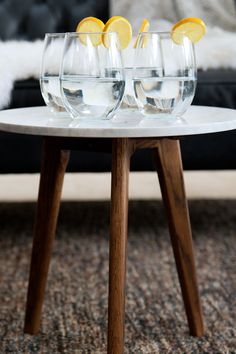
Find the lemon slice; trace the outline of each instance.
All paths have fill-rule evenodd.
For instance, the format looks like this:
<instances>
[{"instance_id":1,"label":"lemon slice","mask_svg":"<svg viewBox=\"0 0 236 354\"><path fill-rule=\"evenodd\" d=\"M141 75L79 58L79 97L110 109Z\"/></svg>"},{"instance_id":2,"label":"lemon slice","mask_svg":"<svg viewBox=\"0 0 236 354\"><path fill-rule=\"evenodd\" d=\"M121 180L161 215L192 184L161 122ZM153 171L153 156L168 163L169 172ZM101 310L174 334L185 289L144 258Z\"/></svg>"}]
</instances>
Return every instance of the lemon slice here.
<instances>
[{"instance_id":1,"label":"lemon slice","mask_svg":"<svg viewBox=\"0 0 236 354\"><path fill-rule=\"evenodd\" d=\"M103 22L101 20L94 17L87 17L82 20L81 20L77 26L76 31L76 32L80 33L81 32L86 32L90 33L103 32L104 26L105 26ZM102 39L101 34L95 34L91 36L89 36L89 37L93 45L96 46L100 45L102 43ZM86 45L87 45L87 41L88 35L83 35L82 33L79 37L81 42Z\"/></svg>"},{"instance_id":2,"label":"lemon slice","mask_svg":"<svg viewBox=\"0 0 236 354\"><path fill-rule=\"evenodd\" d=\"M150 25L149 21L146 19L144 19L140 28L139 33L145 32L149 31ZM143 38L143 40L141 46L141 47L145 47L146 45L147 39L145 35ZM138 43L138 36L137 36L134 44L134 48L136 48Z\"/></svg>"},{"instance_id":3,"label":"lemon slice","mask_svg":"<svg viewBox=\"0 0 236 354\"><path fill-rule=\"evenodd\" d=\"M186 36L190 39L192 43L196 43L197 42L203 37L206 32L206 26L204 22L201 19L197 18L184 18L175 24L172 29L172 37L173 41L177 44L182 44L184 36Z\"/></svg>"},{"instance_id":4,"label":"lemon slice","mask_svg":"<svg viewBox=\"0 0 236 354\"><path fill-rule=\"evenodd\" d=\"M109 46L109 37L106 33L112 32L116 32L118 35L121 48L121 49L125 49L129 44L131 40L132 36L132 29L131 25L127 19L121 16L114 16L109 19L105 25L104 30L104 32L102 40L105 47L108 48Z\"/></svg>"}]
</instances>

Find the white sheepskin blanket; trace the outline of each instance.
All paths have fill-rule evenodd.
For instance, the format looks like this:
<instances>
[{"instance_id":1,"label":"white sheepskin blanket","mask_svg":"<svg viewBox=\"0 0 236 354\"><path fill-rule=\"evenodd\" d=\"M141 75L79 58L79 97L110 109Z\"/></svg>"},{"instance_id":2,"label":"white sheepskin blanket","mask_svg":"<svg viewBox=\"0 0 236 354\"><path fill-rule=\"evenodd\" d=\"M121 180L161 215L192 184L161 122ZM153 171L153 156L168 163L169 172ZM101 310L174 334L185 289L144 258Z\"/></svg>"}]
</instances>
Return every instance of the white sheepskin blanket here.
<instances>
[{"instance_id":1,"label":"white sheepskin blanket","mask_svg":"<svg viewBox=\"0 0 236 354\"><path fill-rule=\"evenodd\" d=\"M9 104L11 97L11 93L14 83L14 81L27 79L32 78L38 79L40 70L41 61L43 46L43 41L39 40L34 42L20 41L12 41L0 42L0 109L4 108Z\"/></svg>"},{"instance_id":2,"label":"white sheepskin blanket","mask_svg":"<svg viewBox=\"0 0 236 354\"><path fill-rule=\"evenodd\" d=\"M0 42L0 110L9 104L14 81L32 78L38 79L39 75L41 60L43 45L43 41L38 40L34 42L20 41L14 41ZM198 68L205 70L209 68L231 68L236 69L236 33L228 32L218 28L208 29L207 35L196 45L196 55ZM158 20L158 30L169 30L171 27L171 23L164 20Z\"/></svg>"}]
</instances>

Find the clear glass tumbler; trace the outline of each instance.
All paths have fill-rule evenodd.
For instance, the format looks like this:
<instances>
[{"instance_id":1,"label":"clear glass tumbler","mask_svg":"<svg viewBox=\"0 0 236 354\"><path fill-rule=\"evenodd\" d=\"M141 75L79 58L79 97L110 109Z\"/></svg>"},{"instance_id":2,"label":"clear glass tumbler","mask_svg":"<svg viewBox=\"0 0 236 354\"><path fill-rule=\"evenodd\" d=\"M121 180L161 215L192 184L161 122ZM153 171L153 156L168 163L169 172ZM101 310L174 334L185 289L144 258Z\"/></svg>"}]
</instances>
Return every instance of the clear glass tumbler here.
<instances>
[{"instance_id":1,"label":"clear glass tumbler","mask_svg":"<svg viewBox=\"0 0 236 354\"><path fill-rule=\"evenodd\" d=\"M120 108L122 112L122 114L126 114L127 112L128 116L132 110L133 111L137 110L137 104L135 99L134 90L132 79L133 73L133 67L135 50L134 45L134 41L132 40L129 46L126 48L122 50L122 56L124 68L125 78L125 90L124 94Z\"/></svg>"},{"instance_id":2,"label":"clear glass tumbler","mask_svg":"<svg viewBox=\"0 0 236 354\"><path fill-rule=\"evenodd\" d=\"M66 33L60 76L61 90L64 105L74 119L92 120L103 119L111 119L121 102L124 92L125 82L120 47L118 37L116 33Z\"/></svg>"},{"instance_id":3,"label":"clear glass tumbler","mask_svg":"<svg viewBox=\"0 0 236 354\"><path fill-rule=\"evenodd\" d=\"M61 97L59 76L61 60L63 51L65 35L64 33L46 33L44 41L44 47L42 59L40 78L40 86L42 95L46 104L54 114L55 112L57 116L68 116L63 104Z\"/></svg>"},{"instance_id":4,"label":"clear glass tumbler","mask_svg":"<svg viewBox=\"0 0 236 354\"><path fill-rule=\"evenodd\" d=\"M183 35L183 40L182 44L177 44L172 40L171 33L167 32L145 32L139 34L138 42L135 51L133 77L133 81L135 96L139 108L146 118L175 117L179 117L185 112L192 102L195 92L197 75L196 72L196 66L194 50L194 46L187 36Z\"/></svg>"}]
</instances>

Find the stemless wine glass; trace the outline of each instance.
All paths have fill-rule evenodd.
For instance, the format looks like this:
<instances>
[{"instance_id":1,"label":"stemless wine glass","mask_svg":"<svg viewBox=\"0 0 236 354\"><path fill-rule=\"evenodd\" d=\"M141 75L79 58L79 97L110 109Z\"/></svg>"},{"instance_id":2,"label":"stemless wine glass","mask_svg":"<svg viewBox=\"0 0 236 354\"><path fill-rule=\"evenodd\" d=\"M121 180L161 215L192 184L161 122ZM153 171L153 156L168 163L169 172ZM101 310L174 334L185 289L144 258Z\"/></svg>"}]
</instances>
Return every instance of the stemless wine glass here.
<instances>
[{"instance_id":1,"label":"stemless wine glass","mask_svg":"<svg viewBox=\"0 0 236 354\"><path fill-rule=\"evenodd\" d=\"M132 40L128 47L122 50L122 56L124 68L125 78L125 89L124 94L120 108L122 110L122 114L127 113L129 116L131 111L136 111L137 109L137 104L134 95L134 91L132 79L133 71L133 66L135 50L134 45L135 40L136 39Z\"/></svg>"},{"instance_id":2,"label":"stemless wine glass","mask_svg":"<svg viewBox=\"0 0 236 354\"><path fill-rule=\"evenodd\" d=\"M65 109L61 98L60 87L59 75L62 53L63 52L65 33L48 33L45 34L43 55L42 58L40 78L40 86L43 98L46 104L54 114L55 112L57 117L68 116L68 115Z\"/></svg>"},{"instance_id":3,"label":"stemless wine glass","mask_svg":"<svg viewBox=\"0 0 236 354\"><path fill-rule=\"evenodd\" d=\"M78 118L84 120L110 119L119 106L124 92L125 83L119 41L116 33L66 33L60 74L61 92L65 107L74 119Z\"/></svg>"},{"instance_id":4,"label":"stemless wine glass","mask_svg":"<svg viewBox=\"0 0 236 354\"><path fill-rule=\"evenodd\" d=\"M193 44L183 32L182 36L183 40L181 44L176 44L172 39L170 32L145 32L139 34L137 46L135 52L133 78L134 91L138 106L146 118L155 117L179 117L185 112L192 102L195 93L196 83L196 64Z\"/></svg>"}]
</instances>

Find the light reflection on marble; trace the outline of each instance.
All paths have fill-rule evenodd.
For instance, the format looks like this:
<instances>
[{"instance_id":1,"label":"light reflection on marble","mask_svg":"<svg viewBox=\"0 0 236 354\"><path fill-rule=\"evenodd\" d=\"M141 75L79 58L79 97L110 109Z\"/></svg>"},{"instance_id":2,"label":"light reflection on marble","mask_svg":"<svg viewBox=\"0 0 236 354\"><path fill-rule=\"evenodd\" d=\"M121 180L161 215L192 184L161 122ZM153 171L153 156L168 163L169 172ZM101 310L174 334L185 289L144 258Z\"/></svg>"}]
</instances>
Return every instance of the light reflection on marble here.
<instances>
[{"instance_id":1,"label":"light reflection on marble","mask_svg":"<svg viewBox=\"0 0 236 354\"><path fill-rule=\"evenodd\" d=\"M111 120L111 122L114 126L118 125L118 126L122 125L127 124L130 126L134 126L138 125L142 121L144 117L143 116L139 111L130 109L130 111L126 110L127 111L120 111L120 114L116 114Z\"/></svg>"},{"instance_id":2,"label":"light reflection on marble","mask_svg":"<svg viewBox=\"0 0 236 354\"><path fill-rule=\"evenodd\" d=\"M146 117L147 116L143 116L141 122L140 120L140 125L142 126L146 126L155 125L157 121L160 127L162 126L166 126L176 124L178 124L178 122L180 118L175 116L166 114L167 115L161 114L163 115L154 115Z\"/></svg>"},{"instance_id":3,"label":"light reflection on marble","mask_svg":"<svg viewBox=\"0 0 236 354\"><path fill-rule=\"evenodd\" d=\"M116 137L161 137L191 135L218 132L236 129L236 110L213 107L191 106L185 114L180 118L163 118L144 119L140 112L132 112L129 114L117 114L112 120L99 120L89 121L72 120L69 116L66 118L56 117L45 107L33 107L8 110L4 110L0 112L0 130L10 132L25 134L75 137L105 137L109 138Z\"/></svg>"},{"instance_id":4,"label":"light reflection on marble","mask_svg":"<svg viewBox=\"0 0 236 354\"><path fill-rule=\"evenodd\" d=\"M74 119L69 123L68 127L74 129L91 128L93 127L97 129L98 125L100 128L100 129L107 128L109 125L109 121L104 119L105 120L89 120L81 119L83 120L78 119Z\"/></svg>"},{"instance_id":5,"label":"light reflection on marble","mask_svg":"<svg viewBox=\"0 0 236 354\"><path fill-rule=\"evenodd\" d=\"M54 116L48 119L48 123L47 126L50 127L64 127L68 125L69 126L71 122L72 121L73 121L71 117L69 115L61 117L56 117L54 114Z\"/></svg>"}]
</instances>

